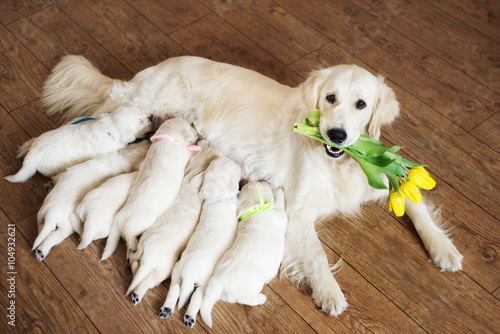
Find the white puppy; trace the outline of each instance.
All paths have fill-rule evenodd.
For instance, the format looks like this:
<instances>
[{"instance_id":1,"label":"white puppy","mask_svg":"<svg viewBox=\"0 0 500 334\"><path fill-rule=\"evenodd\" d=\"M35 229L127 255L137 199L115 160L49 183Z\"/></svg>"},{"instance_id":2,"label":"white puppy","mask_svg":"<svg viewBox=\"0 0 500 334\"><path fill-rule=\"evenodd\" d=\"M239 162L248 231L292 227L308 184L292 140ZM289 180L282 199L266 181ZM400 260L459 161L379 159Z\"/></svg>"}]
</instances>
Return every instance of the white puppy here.
<instances>
[{"instance_id":1,"label":"white puppy","mask_svg":"<svg viewBox=\"0 0 500 334\"><path fill-rule=\"evenodd\" d=\"M136 169L145 156L149 146L147 141L143 141L139 143L130 145L126 148L115 152L97 156L81 164L71 167L65 172L55 177L55 186L47 196L37 216L39 227L39 234L34 242L33 249L36 249L36 256L39 261L43 260L48 254L51 248L58 244L75 231L70 220L70 216L75 210L77 206L88 192L96 187L106 179L113 176Z\"/></svg>"},{"instance_id":2,"label":"white puppy","mask_svg":"<svg viewBox=\"0 0 500 334\"><path fill-rule=\"evenodd\" d=\"M201 304L202 296L200 287L205 285L211 276L217 262L224 253L232 244L235 238L237 223L237 198L242 169L230 159L222 157L213 161L205 173L203 184L200 194L201 199L204 200L200 220L183 253L181 258L176 264L172 272L170 288L164 304L160 310L160 317L165 318L172 315L177 299L179 299L178 309L182 308L197 285L198 287L192 298L183 322L191 328L194 324Z\"/></svg>"},{"instance_id":3,"label":"white puppy","mask_svg":"<svg viewBox=\"0 0 500 334\"><path fill-rule=\"evenodd\" d=\"M138 245L137 252L131 254L130 263L134 277L126 294L133 292L130 298L134 304L140 302L147 290L154 287L169 277L175 264L178 260L181 253L184 249L198 222L201 209L202 201L198 194L202 184L204 172L211 162L220 156L219 150L204 145L202 151L193 157L186 168L186 175L183 181L181 189L177 198L170 208L149 228L142 235Z\"/></svg>"},{"instance_id":4,"label":"white puppy","mask_svg":"<svg viewBox=\"0 0 500 334\"><path fill-rule=\"evenodd\" d=\"M93 240L108 237L114 217L125 202L132 184L138 173L139 172L132 172L118 175L107 180L101 185L87 194L70 217L71 222L77 233L81 234L81 242L76 249L85 249ZM81 226L84 221L83 230L75 228L75 226Z\"/></svg>"},{"instance_id":5,"label":"white puppy","mask_svg":"<svg viewBox=\"0 0 500 334\"><path fill-rule=\"evenodd\" d=\"M219 261L212 277L206 286L200 312L202 318L208 326L212 327L211 311L216 302L220 299L230 303L239 303L253 306L263 304L267 298L264 294L260 293L264 284L269 282L277 273L283 257L287 219L284 202L284 193L282 189L277 189L275 207L259 212L256 207L263 207L263 202L272 203L274 198L269 184L262 182L250 182L244 186L239 196L238 213L240 219L234 243ZM262 188L263 195L259 195L258 185Z\"/></svg>"},{"instance_id":6,"label":"white puppy","mask_svg":"<svg viewBox=\"0 0 500 334\"><path fill-rule=\"evenodd\" d=\"M101 114L98 119L90 118L84 118L45 133L24 143L20 148L18 157L25 157L21 168L17 174L5 177L8 182L24 182L31 177L38 171L45 176L51 177L71 166L82 162L100 154L109 153L125 147L136 139L144 136L152 127L152 117L133 107L122 107L112 112Z\"/></svg>"},{"instance_id":7,"label":"white puppy","mask_svg":"<svg viewBox=\"0 0 500 334\"><path fill-rule=\"evenodd\" d=\"M183 179L186 165L192 155L192 150L198 148L193 145L198 139L198 134L186 120L179 118L164 121L151 139L152 144L145 159L140 166L138 174L132 185L126 202L116 215L110 231L105 250L102 259L106 259L113 253L117 246L121 235L126 241L128 251L135 251L137 247L137 236L141 234L156 221L159 216L171 205L177 196Z\"/></svg>"}]
</instances>

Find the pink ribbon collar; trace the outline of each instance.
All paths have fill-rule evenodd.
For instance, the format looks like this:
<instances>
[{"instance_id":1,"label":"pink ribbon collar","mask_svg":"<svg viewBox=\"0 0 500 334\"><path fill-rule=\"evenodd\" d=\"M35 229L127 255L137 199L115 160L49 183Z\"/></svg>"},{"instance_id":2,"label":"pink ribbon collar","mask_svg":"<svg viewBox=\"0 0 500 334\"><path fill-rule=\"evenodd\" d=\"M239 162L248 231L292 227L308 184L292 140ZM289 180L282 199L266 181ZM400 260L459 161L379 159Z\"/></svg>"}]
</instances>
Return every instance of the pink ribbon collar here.
<instances>
[{"instance_id":1,"label":"pink ribbon collar","mask_svg":"<svg viewBox=\"0 0 500 334\"><path fill-rule=\"evenodd\" d=\"M155 138L154 137L155 142L163 141L176 142L178 141L174 138L170 136L159 136ZM200 151L203 149L199 146L195 145L189 145L185 148L189 151Z\"/></svg>"}]
</instances>

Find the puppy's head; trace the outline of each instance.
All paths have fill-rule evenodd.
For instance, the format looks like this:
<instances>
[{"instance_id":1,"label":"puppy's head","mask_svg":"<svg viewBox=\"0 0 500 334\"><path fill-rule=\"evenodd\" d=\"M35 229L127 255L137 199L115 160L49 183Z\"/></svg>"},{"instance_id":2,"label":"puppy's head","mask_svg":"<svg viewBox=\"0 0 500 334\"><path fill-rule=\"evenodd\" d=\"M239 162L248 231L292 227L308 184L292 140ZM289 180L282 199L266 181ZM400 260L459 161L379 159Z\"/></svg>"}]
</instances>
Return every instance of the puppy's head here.
<instances>
[{"instance_id":1,"label":"puppy's head","mask_svg":"<svg viewBox=\"0 0 500 334\"><path fill-rule=\"evenodd\" d=\"M259 196L257 188L257 183L261 186L265 202L274 204L274 195L273 191L271 187L267 182L262 181L260 182L248 182L241 190L238 199L238 203L237 216L239 217L244 214L250 209L255 206L260 206L260 201Z\"/></svg>"},{"instance_id":2,"label":"puppy's head","mask_svg":"<svg viewBox=\"0 0 500 334\"><path fill-rule=\"evenodd\" d=\"M385 84L382 76L376 77L369 72L355 65L341 65L313 72L301 87L303 100L308 109L317 109L321 110L320 132L327 141L338 146L345 147L354 143L360 135L367 135L375 139L379 139L381 126L393 122L399 111L399 105L392 90ZM340 158L345 152L324 144L328 158Z\"/></svg>"},{"instance_id":3,"label":"puppy's head","mask_svg":"<svg viewBox=\"0 0 500 334\"><path fill-rule=\"evenodd\" d=\"M211 162L205 173L203 184L200 193L200 198L211 201L222 201L235 196L238 191L240 178L241 178L241 168L233 160L223 157L221 157Z\"/></svg>"},{"instance_id":4,"label":"puppy's head","mask_svg":"<svg viewBox=\"0 0 500 334\"><path fill-rule=\"evenodd\" d=\"M182 118L175 118L164 121L160 126L151 139L152 142L158 137L168 135L180 142L184 143L187 145L191 145L196 143L199 136L195 129L191 126L189 122Z\"/></svg>"},{"instance_id":5,"label":"puppy's head","mask_svg":"<svg viewBox=\"0 0 500 334\"><path fill-rule=\"evenodd\" d=\"M133 142L135 139L144 137L152 128L153 124L153 119L152 115L145 113L139 109L134 107L121 107L110 113L101 114L100 118L105 122L109 122L108 126L110 126L109 130L114 137L119 137L121 142Z\"/></svg>"}]
</instances>

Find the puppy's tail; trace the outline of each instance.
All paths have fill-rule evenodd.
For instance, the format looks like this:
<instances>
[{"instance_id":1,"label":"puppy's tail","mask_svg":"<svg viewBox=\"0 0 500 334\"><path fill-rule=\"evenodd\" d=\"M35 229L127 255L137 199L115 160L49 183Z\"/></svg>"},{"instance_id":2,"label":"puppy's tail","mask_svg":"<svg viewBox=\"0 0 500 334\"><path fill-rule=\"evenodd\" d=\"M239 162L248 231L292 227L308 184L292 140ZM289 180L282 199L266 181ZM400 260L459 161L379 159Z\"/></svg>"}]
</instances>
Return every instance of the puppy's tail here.
<instances>
[{"instance_id":1,"label":"puppy's tail","mask_svg":"<svg viewBox=\"0 0 500 334\"><path fill-rule=\"evenodd\" d=\"M223 290L223 285L219 282L211 280L207 286L201 303L200 312L201 317L206 324L211 328L212 326L212 321L211 312L216 302L219 300Z\"/></svg>"},{"instance_id":2,"label":"puppy's tail","mask_svg":"<svg viewBox=\"0 0 500 334\"><path fill-rule=\"evenodd\" d=\"M75 212L70 215L69 219L74 230L80 235L82 235L83 231L83 224L81 219ZM83 236L82 237L83 239Z\"/></svg>"},{"instance_id":3,"label":"puppy's tail","mask_svg":"<svg viewBox=\"0 0 500 334\"><path fill-rule=\"evenodd\" d=\"M101 261L105 260L106 259L113 254L117 247L120 239L120 231L115 223L113 223L108 237L105 249L102 256Z\"/></svg>"},{"instance_id":4,"label":"puppy's tail","mask_svg":"<svg viewBox=\"0 0 500 334\"><path fill-rule=\"evenodd\" d=\"M7 181L14 183L19 183L27 181L30 178L36 173L37 169L38 162L33 159L34 158L29 156L27 157L26 157L21 168L16 174L4 177Z\"/></svg>"},{"instance_id":5,"label":"puppy's tail","mask_svg":"<svg viewBox=\"0 0 500 334\"><path fill-rule=\"evenodd\" d=\"M32 138L24 143L19 147L18 152L17 158L24 158L27 154L31 148L32 144L37 140L37 137L33 138Z\"/></svg>"},{"instance_id":6,"label":"puppy's tail","mask_svg":"<svg viewBox=\"0 0 500 334\"><path fill-rule=\"evenodd\" d=\"M85 229L79 216L78 216L74 213L70 216L70 220L73 226L73 229L79 233L81 235L81 239L79 245L75 248L78 250L82 250L88 246L94 239L94 237L89 229ZM71 219L77 219L80 227L81 231L76 230L74 221Z\"/></svg>"},{"instance_id":7,"label":"puppy's tail","mask_svg":"<svg viewBox=\"0 0 500 334\"><path fill-rule=\"evenodd\" d=\"M85 58L81 56L69 55L64 57L56 66L46 81L43 88L42 95L42 102L47 108L48 114L54 114L61 113L66 110L63 116L66 120L84 116L91 116L104 102L109 96L109 94L115 82L120 82L102 74Z\"/></svg>"}]
</instances>

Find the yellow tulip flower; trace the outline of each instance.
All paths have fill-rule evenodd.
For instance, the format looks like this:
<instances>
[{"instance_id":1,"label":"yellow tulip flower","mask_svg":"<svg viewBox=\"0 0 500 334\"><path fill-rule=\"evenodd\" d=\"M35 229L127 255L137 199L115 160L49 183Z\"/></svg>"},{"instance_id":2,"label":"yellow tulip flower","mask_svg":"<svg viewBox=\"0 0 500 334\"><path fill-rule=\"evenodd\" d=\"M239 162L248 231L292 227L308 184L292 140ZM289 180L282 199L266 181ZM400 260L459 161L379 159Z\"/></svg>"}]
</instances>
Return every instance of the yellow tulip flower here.
<instances>
[{"instance_id":1,"label":"yellow tulip flower","mask_svg":"<svg viewBox=\"0 0 500 334\"><path fill-rule=\"evenodd\" d=\"M404 204L405 195L401 193L401 195L396 192L397 191L392 191L389 198L389 209L390 211L394 210L395 216L399 217L403 216L405 211L405 202Z\"/></svg>"},{"instance_id":2,"label":"yellow tulip flower","mask_svg":"<svg viewBox=\"0 0 500 334\"><path fill-rule=\"evenodd\" d=\"M417 167L411 169L408 174L408 180L415 184L417 186L426 190L429 190L433 188L436 184L435 180L431 177L429 173L422 167Z\"/></svg>"},{"instance_id":3,"label":"yellow tulip flower","mask_svg":"<svg viewBox=\"0 0 500 334\"><path fill-rule=\"evenodd\" d=\"M408 197L412 202L416 204L422 201L422 196L418 188L413 182L409 181L406 181L401 184L399 188L400 192Z\"/></svg>"}]
</instances>

